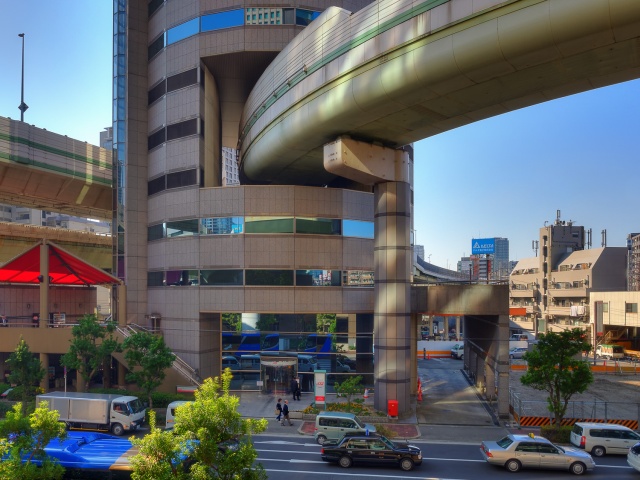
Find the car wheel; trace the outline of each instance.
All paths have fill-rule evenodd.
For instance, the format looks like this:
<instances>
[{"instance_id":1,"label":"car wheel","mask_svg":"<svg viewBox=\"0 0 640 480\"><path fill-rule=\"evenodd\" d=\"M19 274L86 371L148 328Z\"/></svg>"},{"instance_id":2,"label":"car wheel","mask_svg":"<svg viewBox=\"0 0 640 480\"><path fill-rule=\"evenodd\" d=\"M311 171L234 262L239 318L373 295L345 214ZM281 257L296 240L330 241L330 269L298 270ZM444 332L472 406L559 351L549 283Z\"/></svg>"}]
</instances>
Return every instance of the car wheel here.
<instances>
[{"instance_id":1,"label":"car wheel","mask_svg":"<svg viewBox=\"0 0 640 480\"><path fill-rule=\"evenodd\" d=\"M581 475L586 472L586 468L584 464L580 462L575 462L570 466L570 470L573 474L577 475Z\"/></svg>"},{"instance_id":2,"label":"car wheel","mask_svg":"<svg viewBox=\"0 0 640 480\"><path fill-rule=\"evenodd\" d=\"M116 423L112 425L112 429L111 430L114 435L118 436L122 436L124 433L124 429L122 425L118 423Z\"/></svg>"},{"instance_id":3,"label":"car wheel","mask_svg":"<svg viewBox=\"0 0 640 480\"><path fill-rule=\"evenodd\" d=\"M414 468L414 464L411 458L402 458L400 462L400 466L402 470L406 471L410 471Z\"/></svg>"},{"instance_id":4,"label":"car wheel","mask_svg":"<svg viewBox=\"0 0 640 480\"><path fill-rule=\"evenodd\" d=\"M349 456L345 455L339 459L339 465L344 468L348 468L352 466L353 462L351 458Z\"/></svg>"},{"instance_id":5,"label":"car wheel","mask_svg":"<svg viewBox=\"0 0 640 480\"><path fill-rule=\"evenodd\" d=\"M518 460L514 459L512 459L507 461L505 465L506 469L513 473L518 472L521 468L521 464Z\"/></svg>"},{"instance_id":6,"label":"car wheel","mask_svg":"<svg viewBox=\"0 0 640 480\"><path fill-rule=\"evenodd\" d=\"M595 457L601 457L605 455L606 451L604 447L602 446L594 446L591 451L591 454Z\"/></svg>"},{"instance_id":7,"label":"car wheel","mask_svg":"<svg viewBox=\"0 0 640 480\"><path fill-rule=\"evenodd\" d=\"M462 354L461 356L460 354L460 358L459 356L460 360L464 360L464 354Z\"/></svg>"},{"instance_id":8,"label":"car wheel","mask_svg":"<svg viewBox=\"0 0 640 480\"><path fill-rule=\"evenodd\" d=\"M323 435L318 435L317 439L316 439L318 444L322 445L327 441L327 437Z\"/></svg>"}]
</instances>

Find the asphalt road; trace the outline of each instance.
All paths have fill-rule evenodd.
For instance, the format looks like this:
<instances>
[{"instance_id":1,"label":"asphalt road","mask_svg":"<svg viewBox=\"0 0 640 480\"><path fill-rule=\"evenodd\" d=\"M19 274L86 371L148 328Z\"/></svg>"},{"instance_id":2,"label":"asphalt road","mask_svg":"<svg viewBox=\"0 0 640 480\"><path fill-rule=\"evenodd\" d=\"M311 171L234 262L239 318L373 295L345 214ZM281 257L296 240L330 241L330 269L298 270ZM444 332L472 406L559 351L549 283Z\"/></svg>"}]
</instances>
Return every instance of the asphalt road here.
<instances>
[{"instance_id":1,"label":"asphalt road","mask_svg":"<svg viewBox=\"0 0 640 480\"><path fill-rule=\"evenodd\" d=\"M268 473L269 479L276 480L287 478L304 478L304 480L359 480L384 478L391 479L413 479L488 480L511 479L515 477L519 480L540 479L551 480L572 478L571 473L563 471L523 470L514 475L501 468L489 465L482 459L477 443L434 443L416 440L409 442L420 447L423 453L423 464L409 473L395 467L379 467L355 466L346 470L335 464L323 462L320 457L320 447L309 438L294 436L259 435L253 439L258 455L258 460ZM626 456L609 456L596 459L597 466L595 470L587 474L590 480L610 480L637 479L639 474L626 465Z\"/></svg>"}]
</instances>

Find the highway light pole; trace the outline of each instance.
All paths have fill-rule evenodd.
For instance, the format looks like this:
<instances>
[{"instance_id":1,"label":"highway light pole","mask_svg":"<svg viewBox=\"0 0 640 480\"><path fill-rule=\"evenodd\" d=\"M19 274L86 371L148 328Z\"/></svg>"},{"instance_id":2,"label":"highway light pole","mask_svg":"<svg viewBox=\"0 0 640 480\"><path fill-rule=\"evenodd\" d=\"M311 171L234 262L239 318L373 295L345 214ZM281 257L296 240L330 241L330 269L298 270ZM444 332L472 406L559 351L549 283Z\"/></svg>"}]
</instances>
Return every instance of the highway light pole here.
<instances>
[{"instance_id":1,"label":"highway light pole","mask_svg":"<svg viewBox=\"0 0 640 480\"><path fill-rule=\"evenodd\" d=\"M22 66L21 89L21 103L19 107L18 107L21 112L21 122L24 122L24 112L29 108L24 101L24 38L26 34L22 33L17 35L22 38Z\"/></svg>"}]
</instances>

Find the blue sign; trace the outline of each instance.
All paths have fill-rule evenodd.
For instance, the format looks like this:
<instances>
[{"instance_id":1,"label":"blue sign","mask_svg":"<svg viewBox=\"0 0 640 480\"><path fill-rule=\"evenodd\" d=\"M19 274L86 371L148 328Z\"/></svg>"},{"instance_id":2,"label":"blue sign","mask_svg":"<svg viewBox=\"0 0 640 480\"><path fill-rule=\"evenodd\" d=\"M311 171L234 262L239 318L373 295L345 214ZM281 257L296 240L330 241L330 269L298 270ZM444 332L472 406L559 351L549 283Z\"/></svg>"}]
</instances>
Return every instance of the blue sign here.
<instances>
[{"instance_id":1,"label":"blue sign","mask_svg":"<svg viewBox=\"0 0 640 480\"><path fill-rule=\"evenodd\" d=\"M472 239L472 254L491 254L495 253L495 238L486 238L482 239Z\"/></svg>"}]
</instances>

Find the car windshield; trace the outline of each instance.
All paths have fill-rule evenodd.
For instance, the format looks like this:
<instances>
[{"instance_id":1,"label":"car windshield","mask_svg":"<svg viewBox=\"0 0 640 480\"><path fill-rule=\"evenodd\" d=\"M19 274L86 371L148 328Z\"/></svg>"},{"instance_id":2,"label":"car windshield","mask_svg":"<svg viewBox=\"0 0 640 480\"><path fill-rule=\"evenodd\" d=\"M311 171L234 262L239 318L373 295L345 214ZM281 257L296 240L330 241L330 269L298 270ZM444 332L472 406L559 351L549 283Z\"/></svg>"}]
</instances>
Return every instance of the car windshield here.
<instances>
[{"instance_id":1,"label":"car windshield","mask_svg":"<svg viewBox=\"0 0 640 480\"><path fill-rule=\"evenodd\" d=\"M509 436L507 436L496 442L498 446L499 446L504 449L508 448L513 442L513 438L512 440Z\"/></svg>"},{"instance_id":2,"label":"car windshield","mask_svg":"<svg viewBox=\"0 0 640 480\"><path fill-rule=\"evenodd\" d=\"M354 416L354 420L356 423L360 428L365 428L365 426L364 422L361 422L363 421L358 418L360 417Z\"/></svg>"},{"instance_id":3,"label":"car windshield","mask_svg":"<svg viewBox=\"0 0 640 480\"><path fill-rule=\"evenodd\" d=\"M128 402L128 404L129 408L132 413L137 413L142 412L145 408L142 402L138 399Z\"/></svg>"},{"instance_id":4,"label":"car windshield","mask_svg":"<svg viewBox=\"0 0 640 480\"><path fill-rule=\"evenodd\" d=\"M563 453L566 453L565 449L563 447L553 444L553 446Z\"/></svg>"}]
</instances>

